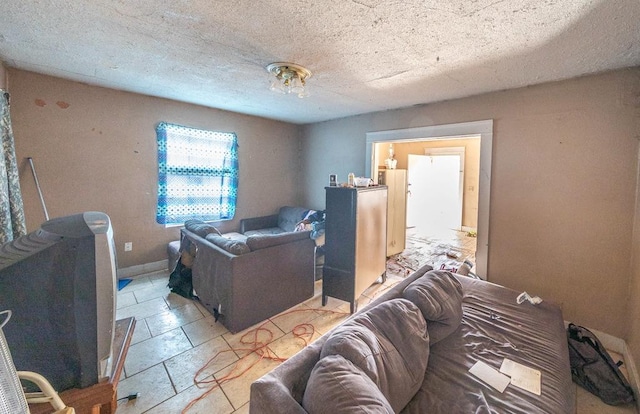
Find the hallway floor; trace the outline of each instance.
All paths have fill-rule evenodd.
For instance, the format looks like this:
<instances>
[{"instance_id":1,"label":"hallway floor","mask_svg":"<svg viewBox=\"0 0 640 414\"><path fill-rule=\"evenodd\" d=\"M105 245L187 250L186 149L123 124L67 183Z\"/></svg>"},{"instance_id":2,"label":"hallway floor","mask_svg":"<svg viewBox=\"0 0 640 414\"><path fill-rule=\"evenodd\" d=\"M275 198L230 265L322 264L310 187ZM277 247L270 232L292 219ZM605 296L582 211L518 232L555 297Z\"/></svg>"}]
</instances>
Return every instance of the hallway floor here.
<instances>
[{"instance_id":1,"label":"hallway floor","mask_svg":"<svg viewBox=\"0 0 640 414\"><path fill-rule=\"evenodd\" d=\"M404 273L408 274L426 264L430 264L435 269L443 268L447 270L458 269L466 259L475 265L475 258L477 238L465 232L448 229L439 231L427 231L409 227L407 231L405 251L390 258L387 266L393 270L401 271L395 268L404 268Z\"/></svg>"}]
</instances>

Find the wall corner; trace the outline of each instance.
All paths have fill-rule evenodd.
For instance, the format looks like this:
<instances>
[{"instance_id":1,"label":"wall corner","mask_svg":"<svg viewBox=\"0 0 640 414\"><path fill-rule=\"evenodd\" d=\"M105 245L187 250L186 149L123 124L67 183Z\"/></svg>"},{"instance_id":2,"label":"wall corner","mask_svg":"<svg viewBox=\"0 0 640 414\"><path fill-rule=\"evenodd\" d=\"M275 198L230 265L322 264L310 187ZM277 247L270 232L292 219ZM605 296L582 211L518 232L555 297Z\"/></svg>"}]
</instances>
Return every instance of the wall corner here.
<instances>
[{"instance_id":1,"label":"wall corner","mask_svg":"<svg viewBox=\"0 0 640 414\"><path fill-rule=\"evenodd\" d=\"M3 62L0 59L0 89L7 90L8 88L8 72Z\"/></svg>"}]
</instances>

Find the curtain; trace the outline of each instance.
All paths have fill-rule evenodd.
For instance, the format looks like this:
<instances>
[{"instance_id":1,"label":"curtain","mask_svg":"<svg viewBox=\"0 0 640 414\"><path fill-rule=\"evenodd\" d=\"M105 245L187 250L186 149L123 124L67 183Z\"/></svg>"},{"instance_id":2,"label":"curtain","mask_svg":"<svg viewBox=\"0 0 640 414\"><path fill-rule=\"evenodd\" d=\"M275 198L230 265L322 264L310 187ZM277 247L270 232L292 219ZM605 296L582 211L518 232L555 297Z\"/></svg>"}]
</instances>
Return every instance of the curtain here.
<instances>
[{"instance_id":1,"label":"curtain","mask_svg":"<svg viewBox=\"0 0 640 414\"><path fill-rule=\"evenodd\" d=\"M158 186L158 199L156 220L159 224L170 225L181 224L190 219L197 219L205 221L231 220L235 215L238 183L238 145L235 133L210 131L171 124L162 122L157 126L158 160L159 175Z\"/></svg>"},{"instance_id":2,"label":"curtain","mask_svg":"<svg viewBox=\"0 0 640 414\"><path fill-rule=\"evenodd\" d=\"M0 133L2 140L3 157L0 163L0 242L4 243L18 237L26 234L26 227L22 197L20 187L17 162L15 152L14 138L11 125L9 105L9 94L0 89Z\"/></svg>"}]
</instances>

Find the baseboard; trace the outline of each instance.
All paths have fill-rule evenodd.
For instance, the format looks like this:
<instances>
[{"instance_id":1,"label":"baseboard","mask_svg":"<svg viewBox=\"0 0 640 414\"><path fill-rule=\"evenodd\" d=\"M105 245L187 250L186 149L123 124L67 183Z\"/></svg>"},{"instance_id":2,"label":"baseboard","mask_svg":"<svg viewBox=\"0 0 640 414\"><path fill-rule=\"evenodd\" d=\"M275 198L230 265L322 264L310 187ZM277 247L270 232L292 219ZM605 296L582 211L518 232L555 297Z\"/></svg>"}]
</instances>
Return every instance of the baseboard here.
<instances>
[{"instance_id":1,"label":"baseboard","mask_svg":"<svg viewBox=\"0 0 640 414\"><path fill-rule=\"evenodd\" d=\"M640 378L635 362L628 346L624 340L598 330L587 327L597 337L607 350L615 352L622 355L624 359L624 365L627 371L629 379L627 378L634 392L636 399L638 403L640 396L639 388ZM640 404L636 403L636 412L640 413ZM565 328L568 326L569 322L565 320Z\"/></svg>"},{"instance_id":2,"label":"baseboard","mask_svg":"<svg viewBox=\"0 0 640 414\"><path fill-rule=\"evenodd\" d=\"M624 350L623 354L627 371L629 376L628 380L630 384L633 389L636 400L636 412L640 413L640 404L638 403L640 396L639 386L640 382L640 377L634 360L631 352L628 346L625 341L624 346Z\"/></svg>"},{"instance_id":3,"label":"baseboard","mask_svg":"<svg viewBox=\"0 0 640 414\"><path fill-rule=\"evenodd\" d=\"M160 260L162 261L153 262L140 265L137 265L125 268L121 268L117 270L117 277L118 279L134 277L142 274L160 271L167 270L168 266L168 260Z\"/></svg>"}]
</instances>

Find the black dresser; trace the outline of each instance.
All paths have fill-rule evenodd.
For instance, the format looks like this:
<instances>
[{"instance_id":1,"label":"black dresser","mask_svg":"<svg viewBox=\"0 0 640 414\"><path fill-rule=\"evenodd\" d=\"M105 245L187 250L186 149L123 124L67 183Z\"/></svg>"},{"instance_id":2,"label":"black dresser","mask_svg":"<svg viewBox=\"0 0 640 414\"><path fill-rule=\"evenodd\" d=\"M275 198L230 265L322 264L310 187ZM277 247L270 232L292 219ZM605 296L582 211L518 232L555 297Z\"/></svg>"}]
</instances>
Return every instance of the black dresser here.
<instances>
[{"instance_id":1,"label":"black dresser","mask_svg":"<svg viewBox=\"0 0 640 414\"><path fill-rule=\"evenodd\" d=\"M373 186L371 187L326 187L325 260L323 271L323 280L322 303L324 307L328 296L349 302L351 313L356 310L358 297L370 286L380 278L384 281L386 277L387 186Z\"/></svg>"}]
</instances>

